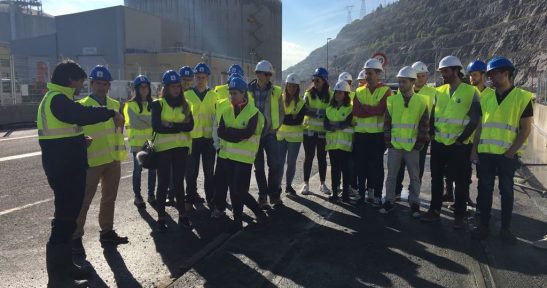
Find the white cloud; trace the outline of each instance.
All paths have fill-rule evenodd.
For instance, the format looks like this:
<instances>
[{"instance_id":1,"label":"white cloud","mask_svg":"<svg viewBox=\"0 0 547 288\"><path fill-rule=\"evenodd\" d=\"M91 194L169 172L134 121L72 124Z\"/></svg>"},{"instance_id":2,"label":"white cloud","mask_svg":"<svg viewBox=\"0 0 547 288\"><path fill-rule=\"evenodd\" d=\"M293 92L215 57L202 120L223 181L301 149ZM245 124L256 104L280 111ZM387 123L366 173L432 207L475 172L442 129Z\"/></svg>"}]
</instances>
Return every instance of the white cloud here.
<instances>
[{"instance_id":1,"label":"white cloud","mask_svg":"<svg viewBox=\"0 0 547 288\"><path fill-rule=\"evenodd\" d=\"M294 65L303 60L309 55L311 51L304 47L296 43L291 42L284 40L282 42L282 71L289 67Z\"/></svg>"}]
</instances>

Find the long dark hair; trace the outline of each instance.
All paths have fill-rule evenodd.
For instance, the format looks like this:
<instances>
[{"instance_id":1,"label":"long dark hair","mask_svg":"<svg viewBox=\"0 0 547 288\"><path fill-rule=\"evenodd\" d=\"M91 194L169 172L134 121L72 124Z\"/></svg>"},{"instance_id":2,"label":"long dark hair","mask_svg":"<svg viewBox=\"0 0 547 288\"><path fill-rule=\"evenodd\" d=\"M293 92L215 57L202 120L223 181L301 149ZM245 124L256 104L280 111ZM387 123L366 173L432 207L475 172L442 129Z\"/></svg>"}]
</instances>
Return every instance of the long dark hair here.
<instances>
[{"instance_id":1,"label":"long dark hair","mask_svg":"<svg viewBox=\"0 0 547 288\"><path fill-rule=\"evenodd\" d=\"M350 105L350 101L349 92L344 91L344 99L342 105L344 106L348 106ZM333 107L337 107L336 97L334 95L331 100L329 105Z\"/></svg>"},{"instance_id":2,"label":"long dark hair","mask_svg":"<svg viewBox=\"0 0 547 288\"><path fill-rule=\"evenodd\" d=\"M330 99L330 86L328 82L325 79L321 78L322 79L324 83L321 91L318 91L312 83L312 86L306 91L310 93L312 99L319 97L320 100L325 103L328 103Z\"/></svg>"},{"instance_id":3,"label":"long dark hair","mask_svg":"<svg viewBox=\"0 0 547 288\"><path fill-rule=\"evenodd\" d=\"M298 102L298 98L300 95L300 85L297 86L297 89L294 95L289 95L287 87L287 83L285 86L285 88L283 94L284 96L285 106L289 106L291 102L291 101L295 100L295 104L296 103Z\"/></svg>"},{"instance_id":4,"label":"long dark hair","mask_svg":"<svg viewBox=\"0 0 547 288\"><path fill-rule=\"evenodd\" d=\"M186 115L188 111L189 113L189 105L184 96L184 90L183 92L181 88L181 93L176 97L177 103L181 103L182 109L182 110ZM173 84L168 84L166 87L165 85L162 89L160 98L166 98L167 92L167 86Z\"/></svg>"},{"instance_id":5,"label":"long dark hair","mask_svg":"<svg viewBox=\"0 0 547 288\"><path fill-rule=\"evenodd\" d=\"M142 113L143 111L142 100L142 96L139 91L140 85L136 87L135 88L135 96L130 99L129 101L135 101L138 105L139 109L139 113ZM149 84L149 91L147 96L146 97L146 101L148 105L147 108L148 111L151 111L152 98L151 95L151 88Z\"/></svg>"}]
</instances>

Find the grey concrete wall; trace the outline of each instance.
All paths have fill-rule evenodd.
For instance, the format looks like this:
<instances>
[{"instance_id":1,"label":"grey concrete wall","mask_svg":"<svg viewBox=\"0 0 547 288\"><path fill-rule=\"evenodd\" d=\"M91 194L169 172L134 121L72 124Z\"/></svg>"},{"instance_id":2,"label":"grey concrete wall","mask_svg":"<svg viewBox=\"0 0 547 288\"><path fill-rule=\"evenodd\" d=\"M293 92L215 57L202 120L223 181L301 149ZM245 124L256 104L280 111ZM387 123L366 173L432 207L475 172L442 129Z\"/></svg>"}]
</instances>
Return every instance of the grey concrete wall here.
<instances>
[{"instance_id":1,"label":"grey concrete wall","mask_svg":"<svg viewBox=\"0 0 547 288\"><path fill-rule=\"evenodd\" d=\"M10 105L0 106L0 129L6 125L14 123L27 122L35 122L36 120L38 105L40 104L36 103L32 104Z\"/></svg>"}]
</instances>

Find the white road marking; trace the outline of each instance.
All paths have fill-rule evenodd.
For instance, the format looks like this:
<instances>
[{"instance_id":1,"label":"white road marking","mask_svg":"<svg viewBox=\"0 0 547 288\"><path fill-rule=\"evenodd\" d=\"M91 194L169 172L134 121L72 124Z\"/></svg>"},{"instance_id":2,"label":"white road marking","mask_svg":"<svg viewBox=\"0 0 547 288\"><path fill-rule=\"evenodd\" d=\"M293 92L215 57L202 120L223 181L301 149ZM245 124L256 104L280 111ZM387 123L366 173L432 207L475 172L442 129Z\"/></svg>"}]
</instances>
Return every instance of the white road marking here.
<instances>
[{"instance_id":1,"label":"white road marking","mask_svg":"<svg viewBox=\"0 0 547 288\"><path fill-rule=\"evenodd\" d=\"M0 142L14 140L16 140L30 138L36 138L39 136L35 135L29 135L27 136L23 136L11 138L0 138Z\"/></svg>"},{"instance_id":2,"label":"white road marking","mask_svg":"<svg viewBox=\"0 0 547 288\"><path fill-rule=\"evenodd\" d=\"M28 204L18 207L5 210L0 212L0 216L8 214L14 212L40 204L48 202L53 200L53 198L49 198L44 200L43 200Z\"/></svg>"},{"instance_id":3,"label":"white road marking","mask_svg":"<svg viewBox=\"0 0 547 288\"><path fill-rule=\"evenodd\" d=\"M3 162L13 160L30 157L42 155L41 151L37 151L39 152L35 152L22 154L12 156L4 157L0 158L0 162Z\"/></svg>"}]
</instances>

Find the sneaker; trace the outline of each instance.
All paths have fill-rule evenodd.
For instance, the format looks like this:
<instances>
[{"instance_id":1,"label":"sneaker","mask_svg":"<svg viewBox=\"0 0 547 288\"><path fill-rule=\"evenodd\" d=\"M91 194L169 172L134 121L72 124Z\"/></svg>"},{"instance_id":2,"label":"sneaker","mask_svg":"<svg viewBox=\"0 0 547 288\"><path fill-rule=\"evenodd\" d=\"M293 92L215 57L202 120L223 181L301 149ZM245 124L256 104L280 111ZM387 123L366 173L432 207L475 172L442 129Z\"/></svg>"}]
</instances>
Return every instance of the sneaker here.
<instances>
[{"instance_id":1,"label":"sneaker","mask_svg":"<svg viewBox=\"0 0 547 288\"><path fill-rule=\"evenodd\" d=\"M79 238L73 239L72 242L72 254L75 255L80 255L85 257L86 255L85 249L82 242L82 238L80 236Z\"/></svg>"},{"instance_id":2,"label":"sneaker","mask_svg":"<svg viewBox=\"0 0 547 288\"><path fill-rule=\"evenodd\" d=\"M116 245L121 244L125 244L129 243L128 239L129 238L120 236L113 230L112 230L100 235L100 242L103 244L112 244Z\"/></svg>"},{"instance_id":3,"label":"sneaker","mask_svg":"<svg viewBox=\"0 0 547 288\"><path fill-rule=\"evenodd\" d=\"M311 195L311 192L309 190L309 186L308 184L304 184L300 192L303 195Z\"/></svg>"},{"instance_id":4,"label":"sneaker","mask_svg":"<svg viewBox=\"0 0 547 288\"><path fill-rule=\"evenodd\" d=\"M456 216L454 220L452 226L453 229L457 230L461 230L465 228L465 221L464 217L460 216Z\"/></svg>"},{"instance_id":5,"label":"sneaker","mask_svg":"<svg viewBox=\"0 0 547 288\"><path fill-rule=\"evenodd\" d=\"M297 196L297 192L295 191L293 187L288 185L285 190L285 193L289 196Z\"/></svg>"},{"instance_id":6,"label":"sneaker","mask_svg":"<svg viewBox=\"0 0 547 288\"><path fill-rule=\"evenodd\" d=\"M142 197L143 196L135 196L134 201L134 205L138 207L139 208L145 208L146 205Z\"/></svg>"},{"instance_id":7,"label":"sneaker","mask_svg":"<svg viewBox=\"0 0 547 288\"><path fill-rule=\"evenodd\" d=\"M533 243L533 244L536 248L543 249L547 249L547 235L545 235L543 239L538 240Z\"/></svg>"},{"instance_id":8,"label":"sneaker","mask_svg":"<svg viewBox=\"0 0 547 288\"><path fill-rule=\"evenodd\" d=\"M165 206L168 207L176 207L176 202L174 198L173 197L169 197L166 199Z\"/></svg>"},{"instance_id":9,"label":"sneaker","mask_svg":"<svg viewBox=\"0 0 547 288\"><path fill-rule=\"evenodd\" d=\"M153 195L149 195L147 201L151 206L155 206L157 202L155 196Z\"/></svg>"},{"instance_id":10,"label":"sneaker","mask_svg":"<svg viewBox=\"0 0 547 288\"><path fill-rule=\"evenodd\" d=\"M268 200L266 195L259 195L258 202L259 205L261 209L268 209L269 207Z\"/></svg>"},{"instance_id":11,"label":"sneaker","mask_svg":"<svg viewBox=\"0 0 547 288\"><path fill-rule=\"evenodd\" d=\"M419 219L423 222L438 222L440 219L440 212L434 211L435 210L430 210Z\"/></svg>"},{"instance_id":12,"label":"sneaker","mask_svg":"<svg viewBox=\"0 0 547 288\"><path fill-rule=\"evenodd\" d=\"M211 215L211 218L218 219L225 216L226 215L225 211L221 211L221 210L215 208Z\"/></svg>"},{"instance_id":13,"label":"sneaker","mask_svg":"<svg viewBox=\"0 0 547 288\"><path fill-rule=\"evenodd\" d=\"M331 195L332 193L332 191L326 186L327 185L323 183L323 184L320 185L320 189L319 189L321 193L328 195Z\"/></svg>"},{"instance_id":14,"label":"sneaker","mask_svg":"<svg viewBox=\"0 0 547 288\"><path fill-rule=\"evenodd\" d=\"M167 231L167 228L166 221L162 219L158 219L157 224L156 222L157 230L158 232L162 233Z\"/></svg>"},{"instance_id":15,"label":"sneaker","mask_svg":"<svg viewBox=\"0 0 547 288\"><path fill-rule=\"evenodd\" d=\"M500 237L503 242L513 245L517 243L517 237L507 228L502 228L500 231Z\"/></svg>"},{"instance_id":16,"label":"sneaker","mask_svg":"<svg viewBox=\"0 0 547 288\"><path fill-rule=\"evenodd\" d=\"M283 206L283 203L280 196L276 196L274 197L270 197L270 204L275 207L277 208Z\"/></svg>"},{"instance_id":17,"label":"sneaker","mask_svg":"<svg viewBox=\"0 0 547 288\"><path fill-rule=\"evenodd\" d=\"M411 206L411 213L412 217L417 219L421 217L420 206L418 203L412 203Z\"/></svg>"},{"instance_id":18,"label":"sneaker","mask_svg":"<svg viewBox=\"0 0 547 288\"><path fill-rule=\"evenodd\" d=\"M179 216L178 221L179 226L180 226L186 229L192 229L194 228L193 224L190 220L188 216Z\"/></svg>"},{"instance_id":19,"label":"sneaker","mask_svg":"<svg viewBox=\"0 0 547 288\"><path fill-rule=\"evenodd\" d=\"M481 225L480 225L471 231L471 235L472 239L479 240L484 240L488 238L490 232L488 227Z\"/></svg>"},{"instance_id":20,"label":"sneaker","mask_svg":"<svg viewBox=\"0 0 547 288\"><path fill-rule=\"evenodd\" d=\"M384 202L381 209L379 209L379 213L383 214L387 214L393 211L394 207L391 203L390 201L385 201L387 202Z\"/></svg>"}]
</instances>

